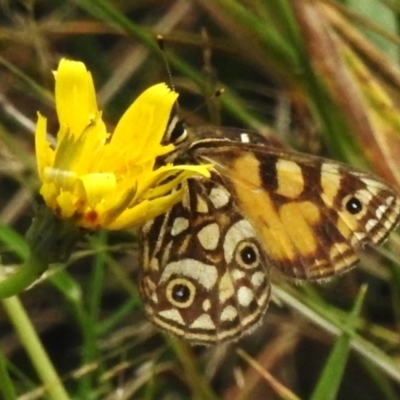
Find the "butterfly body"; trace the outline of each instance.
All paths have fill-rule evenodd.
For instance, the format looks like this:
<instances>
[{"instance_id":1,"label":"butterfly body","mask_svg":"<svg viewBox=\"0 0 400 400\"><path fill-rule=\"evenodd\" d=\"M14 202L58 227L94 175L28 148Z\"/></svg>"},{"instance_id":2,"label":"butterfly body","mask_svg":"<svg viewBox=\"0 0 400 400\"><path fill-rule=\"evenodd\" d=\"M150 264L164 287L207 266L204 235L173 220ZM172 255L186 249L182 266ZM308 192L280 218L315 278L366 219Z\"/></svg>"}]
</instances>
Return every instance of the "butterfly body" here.
<instances>
[{"instance_id":1,"label":"butterfly body","mask_svg":"<svg viewBox=\"0 0 400 400\"><path fill-rule=\"evenodd\" d=\"M189 139L181 143L168 161L194 163L210 163L214 165L210 179L202 178L190 179L185 197L168 212L145 224L142 231L143 246L141 291L148 317L162 328L195 343L210 344L237 338L254 328L260 320L267 307L270 295L269 271L272 266L290 278L320 280L347 271L358 262L357 250L367 244L381 243L399 222L400 200L396 191L378 177L326 159L287 151L270 145L262 136L233 129L196 128L188 131Z\"/></svg>"}]
</instances>

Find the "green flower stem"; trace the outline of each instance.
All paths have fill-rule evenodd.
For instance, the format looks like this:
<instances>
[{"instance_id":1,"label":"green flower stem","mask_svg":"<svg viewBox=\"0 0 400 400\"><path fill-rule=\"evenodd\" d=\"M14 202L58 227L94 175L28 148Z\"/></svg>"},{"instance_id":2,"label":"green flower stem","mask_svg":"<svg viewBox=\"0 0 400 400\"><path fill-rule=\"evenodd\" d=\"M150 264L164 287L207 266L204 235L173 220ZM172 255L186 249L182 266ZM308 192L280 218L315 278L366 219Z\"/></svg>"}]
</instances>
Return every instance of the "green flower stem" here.
<instances>
[{"instance_id":1,"label":"green flower stem","mask_svg":"<svg viewBox=\"0 0 400 400\"><path fill-rule=\"evenodd\" d=\"M36 280L48 269L50 264L61 262L68 258L77 241L82 236L81 232L76 226L73 221L66 220L62 220L55 216L51 210L44 206L38 208L36 214L28 231L27 232L26 239L29 249L28 256L26 260L18 270L14 274L0 282L0 298L6 298L17 294L25 289L29 286Z\"/></svg>"},{"instance_id":2,"label":"green flower stem","mask_svg":"<svg viewBox=\"0 0 400 400\"><path fill-rule=\"evenodd\" d=\"M47 270L49 265L45 263L33 256L31 256L26 261L14 274L2 281L0 281L0 298L6 298L17 294L25 289L33 283L37 279Z\"/></svg>"},{"instance_id":3,"label":"green flower stem","mask_svg":"<svg viewBox=\"0 0 400 400\"><path fill-rule=\"evenodd\" d=\"M2 302L4 308L13 324L28 355L38 375L42 381L45 389L51 399L58 400L69 400L69 397L63 386L61 381L39 339L35 330L22 305L18 297L13 296L7 299L3 299Z\"/></svg>"}]
</instances>

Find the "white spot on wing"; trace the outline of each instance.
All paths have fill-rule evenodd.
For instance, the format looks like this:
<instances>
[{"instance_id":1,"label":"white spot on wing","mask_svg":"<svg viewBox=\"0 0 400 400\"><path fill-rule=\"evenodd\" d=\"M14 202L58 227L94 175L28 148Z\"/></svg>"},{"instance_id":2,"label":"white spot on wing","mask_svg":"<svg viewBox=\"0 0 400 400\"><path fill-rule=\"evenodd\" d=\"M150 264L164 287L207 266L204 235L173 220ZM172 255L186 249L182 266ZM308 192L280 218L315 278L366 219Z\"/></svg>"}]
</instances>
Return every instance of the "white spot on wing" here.
<instances>
[{"instance_id":1,"label":"white spot on wing","mask_svg":"<svg viewBox=\"0 0 400 400\"><path fill-rule=\"evenodd\" d=\"M188 193L186 193L183 197L181 203L184 209L185 208L186 210L190 210L191 205L190 204L190 197Z\"/></svg>"},{"instance_id":2,"label":"white spot on wing","mask_svg":"<svg viewBox=\"0 0 400 400\"><path fill-rule=\"evenodd\" d=\"M392 204L395 200L393 196L389 196L386 200L385 203L389 206L393 205Z\"/></svg>"},{"instance_id":3,"label":"white spot on wing","mask_svg":"<svg viewBox=\"0 0 400 400\"><path fill-rule=\"evenodd\" d=\"M190 326L190 328L196 329L213 330L217 327L216 326L209 315L205 313L201 315L195 320L193 322Z\"/></svg>"},{"instance_id":4,"label":"white spot on wing","mask_svg":"<svg viewBox=\"0 0 400 400\"><path fill-rule=\"evenodd\" d=\"M217 223L212 223L208 225L207 225L200 230L197 235L197 237L202 247L206 250L214 250L217 246L219 241L220 235L220 231L219 227Z\"/></svg>"},{"instance_id":5,"label":"white spot on wing","mask_svg":"<svg viewBox=\"0 0 400 400\"><path fill-rule=\"evenodd\" d=\"M322 174L331 174L337 176L335 175L340 175L339 172L339 166L336 164L329 162L323 162L321 170Z\"/></svg>"},{"instance_id":6,"label":"white spot on wing","mask_svg":"<svg viewBox=\"0 0 400 400\"><path fill-rule=\"evenodd\" d=\"M265 279L265 275L264 272L258 271L254 273L251 278L251 281L255 288L256 288L260 287L263 283Z\"/></svg>"},{"instance_id":7,"label":"white spot on wing","mask_svg":"<svg viewBox=\"0 0 400 400\"><path fill-rule=\"evenodd\" d=\"M322 192L321 196L323 200L328 207L332 207L336 196L340 189L341 183L341 176L339 172L339 166L331 163L326 162L322 164L321 173L321 180Z\"/></svg>"},{"instance_id":8,"label":"white spot on wing","mask_svg":"<svg viewBox=\"0 0 400 400\"><path fill-rule=\"evenodd\" d=\"M142 229L141 229L143 233L148 233L150 230L154 222L154 220L150 220L146 222L145 222L142 227Z\"/></svg>"},{"instance_id":9,"label":"white spot on wing","mask_svg":"<svg viewBox=\"0 0 400 400\"><path fill-rule=\"evenodd\" d=\"M228 265L232 262L233 254L238 243L244 239L252 238L255 237L255 233L250 223L246 220L240 220L231 226L231 227L225 235L225 239L223 245L225 261Z\"/></svg>"},{"instance_id":10,"label":"white spot on wing","mask_svg":"<svg viewBox=\"0 0 400 400\"><path fill-rule=\"evenodd\" d=\"M375 193L383 188L383 186L381 182L370 178L363 177L361 180L368 188L369 190L373 190L374 192Z\"/></svg>"},{"instance_id":11,"label":"white spot on wing","mask_svg":"<svg viewBox=\"0 0 400 400\"><path fill-rule=\"evenodd\" d=\"M149 266L151 270L155 271L159 271L159 262L157 258L152 258L150 261Z\"/></svg>"},{"instance_id":12,"label":"white spot on wing","mask_svg":"<svg viewBox=\"0 0 400 400\"><path fill-rule=\"evenodd\" d=\"M179 311L175 309L171 309L167 310L164 310L159 312L158 314L162 317L166 319L180 324L181 325L185 325L185 323Z\"/></svg>"},{"instance_id":13,"label":"white spot on wing","mask_svg":"<svg viewBox=\"0 0 400 400\"><path fill-rule=\"evenodd\" d=\"M351 245L355 247L359 246L361 242L362 242L369 237L363 232L353 232L353 234L350 240Z\"/></svg>"},{"instance_id":14,"label":"white spot on wing","mask_svg":"<svg viewBox=\"0 0 400 400\"><path fill-rule=\"evenodd\" d=\"M224 303L225 301L233 296L235 292L235 289L232 282L232 279L228 271L226 271L220 280L218 289L219 291L219 299L220 303Z\"/></svg>"},{"instance_id":15,"label":"white spot on wing","mask_svg":"<svg viewBox=\"0 0 400 400\"><path fill-rule=\"evenodd\" d=\"M248 133L240 133L240 138L241 142L245 143L249 143L250 141L250 139Z\"/></svg>"},{"instance_id":16,"label":"white spot on wing","mask_svg":"<svg viewBox=\"0 0 400 400\"><path fill-rule=\"evenodd\" d=\"M203 302L202 307L203 311L207 312L208 311L209 311L211 307L211 303L209 299L205 299Z\"/></svg>"},{"instance_id":17,"label":"white spot on wing","mask_svg":"<svg viewBox=\"0 0 400 400\"><path fill-rule=\"evenodd\" d=\"M377 243L381 241L382 239L387 233L385 230L380 230L382 231L377 232L373 239L375 244L376 243Z\"/></svg>"},{"instance_id":18,"label":"white spot on wing","mask_svg":"<svg viewBox=\"0 0 400 400\"><path fill-rule=\"evenodd\" d=\"M174 221L171 230L171 235L174 236L175 236L185 231L189 227L189 223L188 219L181 217L177 217Z\"/></svg>"},{"instance_id":19,"label":"white spot on wing","mask_svg":"<svg viewBox=\"0 0 400 400\"><path fill-rule=\"evenodd\" d=\"M238 269L234 269L231 273L232 276L235 281L239 280L245 277L245 272Z\"/></svg>"},{"instance_id":20,"label":"white spot on wing","mask_svg":"<svg viewBox=\"0 0 400 400\"><path fill-rule=\"evenodd\" d=\"M231 305L229 305L225 307L221 313L220 317L221 321L233 321L237 316L238 315L237 310Z\"/></svg>"},{"instance_id":21,"label":"white spot on wing","mask_svg":"<svg viewBox=\"0 0 400 400\"><path fill-rule=\"evenodd\" d=\"M160 278L160 283L168 281L172 275L187 277L197 282L206 289L209 290L214 287L217 281L218 275L217 270L215 266L202 263L194 259L187 258L174 262L170 262L165 268Z\"/></svg>"},{"instance_id":22,"label":"white spot on wing","mask_svg":"<svg viewBox=\"0 0 400 400\"><path fill-rule=\"evenodd\" d=\"M354 196L348 196L351 197L355 197L361 200L363 202L361 203L367 204L372 200L374 196L372 192L371 194L371 190L363 189L361 189L355 192Z\"/></svg>"},{"instance_id":23,"label":"white spot on wing","mask_svg":"<svg viewBox=\"0 0 400 400\"><path fill-rule=\"evenodd\" d=\"M200 213L208 213L209 211L208 206L206 202L202 197L198 195L197 198L197 204L196 211Z\"/></svg>"},{"instance_id":24,"label":"white spot on wing","mask_svg":"<svg viewBox=\"0 0 400 400\"><path fill-rule=\"evenodd\" d=\"M215 187L210 191L209 198L209 199L212 203L216 209L218 209L228 204L230 198L230 194L229 193L226 189L221 186L217 186L219 187Z\"/></svg>"},{"instance_id":25,"label":"white spot on wing","mask_svg":"<svg viewBox=\"0 0 400 400\"><path fill-rule=\"evenodd\" d=\"M249 288L245 286L242 286L238 291L237 293L239 304L244 307L246 307L251 303L254 298L254 294L252 290Z\"/></svg>"},{"instance_id":26,"label":"white spot on wing","mask_svg":"<svg viewBox=\"0 0 400 400\"><path fill-rule=\"evenodd\" d=\"M374 219L369 219L371 220L368 220L365 226L365 229L369 232L379 223L378 220Z\"/></svg>"},{"instance_id":27,"label":"white spot on wing","mask_svg":"<svg viewBox=\"0 0 400 400\"><path fill-rule=\"evenodd\" d=\"M386 207L388 206L383 204L381 205L376 209L376 213L375 213L378 219L380 219L384 216L383 215L386 211L388 207Z\"/></svg>"}]
</instances>

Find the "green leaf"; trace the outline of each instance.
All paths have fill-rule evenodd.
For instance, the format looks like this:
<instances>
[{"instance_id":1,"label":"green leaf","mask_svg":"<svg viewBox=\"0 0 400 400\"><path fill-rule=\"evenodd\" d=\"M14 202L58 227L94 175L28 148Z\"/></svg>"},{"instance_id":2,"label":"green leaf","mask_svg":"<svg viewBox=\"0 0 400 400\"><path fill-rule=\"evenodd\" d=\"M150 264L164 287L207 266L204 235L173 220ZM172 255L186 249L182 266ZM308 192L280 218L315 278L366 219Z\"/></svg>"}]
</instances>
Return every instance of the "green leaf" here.
<instances>
[{"instance_id":1,"label":"green leaf","mask_svg":"<svg viewBox=\"0 0 400 400\"><path fill-rule=\"evenodd\" d=\"M360 314L362 306L366 293L366 286L362 286L360 290L353 308L345 324L345 330L338 339L331 353L312 396L310 400L334 400L336 398L344 372L351 348L350 339L356 327L358 318Z\"/></svg>"}]
</instances>

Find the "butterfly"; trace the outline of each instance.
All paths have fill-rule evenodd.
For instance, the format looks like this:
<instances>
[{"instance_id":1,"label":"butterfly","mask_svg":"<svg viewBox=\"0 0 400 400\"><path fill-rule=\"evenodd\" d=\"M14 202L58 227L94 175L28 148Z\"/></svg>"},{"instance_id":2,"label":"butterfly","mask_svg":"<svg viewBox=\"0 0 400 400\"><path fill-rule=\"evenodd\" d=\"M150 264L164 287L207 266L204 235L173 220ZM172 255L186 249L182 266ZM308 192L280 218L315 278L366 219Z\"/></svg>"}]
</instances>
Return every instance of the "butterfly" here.
<instances>
[{"instance_id":1,"label":"butterfly","mask_svg":"<svg viewBox=\"0 0 400 400\"><path fill-rule=\"evenodd\" d=\"M189 178L184 198L167 212L144 224L141 231L141 263L143 270L140 282L140 291L147 317L159 327L192 343L208 345L236 339L254 330L261 321L271 299L270 270L275 267L285 276L299 280L322 280L348 271L359 262L357 251L366 245L374 245L382 242L397 225L400 217L400 198L395 189L373 174L360 171L344 164L315 156L288 151L272 146L262 135L232 128L203 127L180 129L171 127L166 135L166 141L175 143L177 149L162 162L192 163L210 163L214 165L210 178Z\"/></svg>"}]
</instances>

